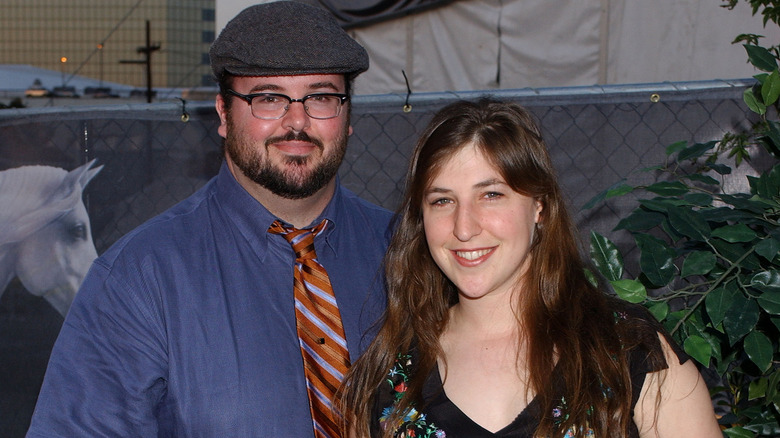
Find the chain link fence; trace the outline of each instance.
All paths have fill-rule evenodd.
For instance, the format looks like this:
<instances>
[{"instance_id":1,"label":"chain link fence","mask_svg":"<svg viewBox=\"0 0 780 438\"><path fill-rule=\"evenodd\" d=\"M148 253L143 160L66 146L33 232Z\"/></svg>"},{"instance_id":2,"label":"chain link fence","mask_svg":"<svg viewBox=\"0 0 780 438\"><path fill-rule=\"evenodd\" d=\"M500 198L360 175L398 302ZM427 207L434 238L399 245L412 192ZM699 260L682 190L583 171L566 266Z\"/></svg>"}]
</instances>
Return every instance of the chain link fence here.
<instances>
[{"instance_id":1,"label":"chain link fence","mask_svg":"<svg viewBox=\"0 0 780 438\"><path fill-rule=\"evenodd\" d=\"M221 138L217 134L218 119L212 102L184 102L163 104L91 107L49 108L42 110L7 110L0 112L0 170L26 165L42 164L70 170L93 159L104 168L84 192L99 254L123 234L192 193L219 170ZM582 231L608 231L621 215L620 206L608 204L584 213L578 209L598 192L641 168L664 162L664 148L675 141L703 142L720 138L724 132L746 130L753 121L740 96L751 81L718 82L496 91L488 94L497 98L514 101L528 107L538 118L564 188ZM354 130L340 175L343 184L364 198L393 210L400 198L409 155L417 136L435 111L456 99L475 99L486 94L477 92L409 95L410 112L404 112L405 95L355 96L351 118Z\"/></svg>"},{"instance_id":2,"label":"chain link fence","mask_svg":"<svg viewBox=\"0 0 780 438\"><path fill-rule=\"evenodd\" d=\"M47 165L71 170L94 159L102 171L90 181L84 193L97 253L101 253L122 235L195 191L217 172L221 162L221 139L216 132L219 122L212 102L183 102L177 103L10 110L0 111L0 171L27 165ZM677 141L704 142L721 138L725 132L747 130L754 120L742 102L742 94L752 81L728 81L621 86L509 90L489 92L490 96L523 104L537 116L583 238L593 229L609 236L618 244L630 245L630 236L614 236L609 232L632 207L630 197L614 200L583 212L581 206L602 190L640 169L664 162L666 146ZM417 137L435 111L456 99L477 99L481 92L398 95L357 96L353 99L352 120L354 131L339 175L343 184L366 199L394 210L401 196L408 159ZM49 353L63 319L40 299L34 312L28 294L7 291L21 288L17 281L10 284L0 302L0 430L10 431L6 436L24 436ZM742 165L742 172L751 173L749 166ZM412 111L403 111L408 102Z\"/></svg>"}]
</instances>

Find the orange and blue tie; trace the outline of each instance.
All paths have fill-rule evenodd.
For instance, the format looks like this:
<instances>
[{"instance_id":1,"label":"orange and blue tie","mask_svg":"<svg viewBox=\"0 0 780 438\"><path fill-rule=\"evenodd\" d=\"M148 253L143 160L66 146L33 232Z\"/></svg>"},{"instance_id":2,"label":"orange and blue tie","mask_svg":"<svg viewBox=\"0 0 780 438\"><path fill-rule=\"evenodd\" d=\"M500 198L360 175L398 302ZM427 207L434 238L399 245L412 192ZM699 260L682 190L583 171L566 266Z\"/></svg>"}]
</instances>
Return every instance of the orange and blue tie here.
<instances>
[{"instance_id":1,"label":"orange and blue tie","mask_svg":"<svg viewBox=\"0 0 780 438\"><path fill-rule=\"evenodd\" d=\"M332 408L333 397L350 365L345 335L340 314L332 286L325 269L317 260L314 244L314 236L324 230L328 224L327 219L312 229L297 229L285 226L278 219L269 228L269 232L283 235L293 248L296 257L294 273L294 289L296 324L307 384L307 389L315 436L319 438L335 438L340 436L337 415Z\"/></svg>"}]
</instances>

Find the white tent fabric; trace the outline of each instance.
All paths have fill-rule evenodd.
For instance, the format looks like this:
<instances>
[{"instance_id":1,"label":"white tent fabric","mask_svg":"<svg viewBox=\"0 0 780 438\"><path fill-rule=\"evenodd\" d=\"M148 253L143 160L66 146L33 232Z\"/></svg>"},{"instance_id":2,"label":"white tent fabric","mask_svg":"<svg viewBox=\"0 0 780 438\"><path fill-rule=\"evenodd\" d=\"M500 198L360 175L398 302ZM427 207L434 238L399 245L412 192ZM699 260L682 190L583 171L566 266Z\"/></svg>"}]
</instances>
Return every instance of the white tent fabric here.
<instances>
[{"instance_id":1,"label":"white tent fabric","mask_svg":"<svg viewBox=\"0 0 780 438\"><path fill-rule=\"evenodd\" d=\"M730 12L717 1L678 0L461 0L442 7L409 16L350 30L351 34L367 48L371 59L371 69L356 79L355 92L359 94L405 93L407 89L403 73L407 76L412 92L430 92L669 82L746 78L758 73L746 61L745 49L731 43L739 33L756 33L768 37L762 43L767 46L780 42L780 29L771 23L764 29L761 16L752 16L750 6L743 2ZM217 24L219 28L242 8L255 2L249 0L217 0Z\"/></svg>"}]
</instances>

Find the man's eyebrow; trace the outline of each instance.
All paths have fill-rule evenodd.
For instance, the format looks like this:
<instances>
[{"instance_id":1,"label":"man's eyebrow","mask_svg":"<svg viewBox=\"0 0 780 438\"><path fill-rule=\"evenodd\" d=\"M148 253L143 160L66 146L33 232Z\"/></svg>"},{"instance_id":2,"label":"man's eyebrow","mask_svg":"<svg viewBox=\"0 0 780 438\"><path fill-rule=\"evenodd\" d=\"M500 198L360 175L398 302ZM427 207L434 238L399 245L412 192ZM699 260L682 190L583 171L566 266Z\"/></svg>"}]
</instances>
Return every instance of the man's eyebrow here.
<instances>
[{"instance_id":1,"label":"man's eyebrow","mask_svg":"<svg viewBox=\"0 0 780 438\"><path fill-rule=\"evenodd\" d=\"M323 82L319 82L313 83L308 85L308 89L318 89L327 88L331 89L335 91L338 91L339 89L333 82L329 81L321 81Z\"/></svg>"},{"instance_id":2,"label":"man's eyebrow","mask_svg":"<svg viewBox=\"0 0 780 438\"><path fill-rule=\"evenodd\" d=\"M265 84L260 84L256 85L251 89L249 93L270 92L280 92L284 91L284 88L276 84L270 83ZM309 84L306 86L307 90L326 89L330 89L335 92L339 90L339 88L333 82L329 81L322 81Z\"/></svg>"},{"instance_id":3,"label":"man's eyebrow","mask_svg":"<svg viewBox=\"0 0 780 438\"><path fill-rule=\"evenodd\" d=\"M267 92L269 91L276 92L282 91L282 87L279 86L275 84L258 84L251 88L250 92L248 93Z\"/></svg>"}]
</instances>

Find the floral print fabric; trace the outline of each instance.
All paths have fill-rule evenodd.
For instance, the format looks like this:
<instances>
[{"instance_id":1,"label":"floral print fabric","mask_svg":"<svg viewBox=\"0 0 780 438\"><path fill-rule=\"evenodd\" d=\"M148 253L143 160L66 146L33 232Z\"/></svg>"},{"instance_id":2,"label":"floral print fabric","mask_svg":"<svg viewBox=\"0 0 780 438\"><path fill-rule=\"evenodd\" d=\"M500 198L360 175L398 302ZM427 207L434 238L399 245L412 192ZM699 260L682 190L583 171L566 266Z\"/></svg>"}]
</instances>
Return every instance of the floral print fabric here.
<instances>
[{"instance_id":1,"label":"floral print fabric","mask_svg":"<svg viewBox=\"0 0 780 438\"><path fill-rule=\"evenodd\" d=\"M386 380L386 384L390 385L393 398L393 405L383 409L380 419L380 424L383 430L394 425L387 424L390 416L398 402L401 400L406 392L412 363L412 358L410 354L399 354L393 367L390 371ZM396 432L394 436L400 438L414 437L417 438L445 438L446 434L443 430L439 429L432 423L428 422L425 414L420 413L413 407L404 415L399 424L395 425Z\"/></svg>"}]
</instances>

